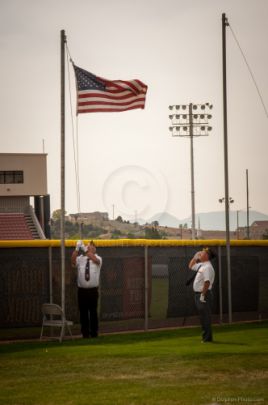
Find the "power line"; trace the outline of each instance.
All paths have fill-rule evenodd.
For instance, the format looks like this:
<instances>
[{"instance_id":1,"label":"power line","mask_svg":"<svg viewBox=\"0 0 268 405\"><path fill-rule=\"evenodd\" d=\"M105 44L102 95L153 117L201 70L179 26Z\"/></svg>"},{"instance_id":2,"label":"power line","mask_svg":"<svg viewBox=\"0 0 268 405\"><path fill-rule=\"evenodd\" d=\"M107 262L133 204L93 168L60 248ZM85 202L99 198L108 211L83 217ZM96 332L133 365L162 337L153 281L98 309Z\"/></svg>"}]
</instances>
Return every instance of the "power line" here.
<instances>
[{"instance_id":1,"label":"power line","mask_svg":"<svg viewBox=\"0 0 268 405\"><path fill-rule=\"evenodd\" d=\"M229 26L232 34L237 44L240 51L245 62L252 79L255 86L261 102L265 112L267 119L268 117L268 111L265 104L262 96L260 91L256 80L244 53L236 36L229 22L228 24Z\"/></svg>"}]
</instances>

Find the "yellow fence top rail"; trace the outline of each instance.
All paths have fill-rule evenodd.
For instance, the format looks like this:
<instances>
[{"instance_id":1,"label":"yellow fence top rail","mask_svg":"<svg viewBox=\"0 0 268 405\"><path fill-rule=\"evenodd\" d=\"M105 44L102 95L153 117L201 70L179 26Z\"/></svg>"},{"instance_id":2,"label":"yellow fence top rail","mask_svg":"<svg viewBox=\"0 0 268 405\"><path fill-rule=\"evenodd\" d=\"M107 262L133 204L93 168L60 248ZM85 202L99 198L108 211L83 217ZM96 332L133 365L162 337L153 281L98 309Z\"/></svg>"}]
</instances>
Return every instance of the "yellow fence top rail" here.
<instances>
[{"instance_id":1,"label":"yellow fence top rail","mask_svg":"<svg viewBox=\"0 0 268 405\"><path fill-rule=\"evenodd\" d=\"M226 241L217 239L213 240L169 240L147 239L126 239L104 240L99 240L93 240L97 247L159 247L194 246L226 246ZM0 248L44 248L53 247L58 248L62 245L60 240L0 240ZM231 246L268 246L268 240L231 240L230 243ZM77 240L65 240L65 247L75 247ZM85 245L91 240L86 240L84 240Z\"/></svg>"}]
</instances>

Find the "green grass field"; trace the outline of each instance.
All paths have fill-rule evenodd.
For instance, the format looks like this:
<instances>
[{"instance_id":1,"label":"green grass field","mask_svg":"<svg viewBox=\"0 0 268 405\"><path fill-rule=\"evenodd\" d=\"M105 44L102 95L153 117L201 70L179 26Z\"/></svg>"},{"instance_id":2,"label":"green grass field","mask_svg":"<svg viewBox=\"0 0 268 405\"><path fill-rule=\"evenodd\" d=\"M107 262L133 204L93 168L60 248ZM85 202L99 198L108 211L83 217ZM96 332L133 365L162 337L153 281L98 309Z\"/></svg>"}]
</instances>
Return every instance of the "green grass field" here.
<instances>
[{"instance_id":1,"label":"green grass field","mask_svg":"<svg viewBox=\"0 0 268 405\"><path fill-rule=\"evenodd\" d=\"M268 403L268 363L267 358L268 350L268 322L214 327L215 344L200 344L200 328L194 328L154 332L110 335L102 336L94 340L83 340L65 341L61 344L56 342L5 343L0 345L0 405L90 405L96 404L100 405L189 404L231 404L238 403L263 404Z\"/></svg>"}]
</instances>

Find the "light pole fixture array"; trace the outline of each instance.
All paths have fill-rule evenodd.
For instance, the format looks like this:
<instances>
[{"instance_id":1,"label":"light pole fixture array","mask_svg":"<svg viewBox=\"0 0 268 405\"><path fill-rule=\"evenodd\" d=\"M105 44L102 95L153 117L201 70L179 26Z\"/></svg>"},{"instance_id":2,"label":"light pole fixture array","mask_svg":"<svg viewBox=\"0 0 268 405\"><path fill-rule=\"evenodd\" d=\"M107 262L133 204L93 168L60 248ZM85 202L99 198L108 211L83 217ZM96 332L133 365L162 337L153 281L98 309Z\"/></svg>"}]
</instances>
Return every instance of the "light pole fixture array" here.
<instances>
[{"instance_id":1,"label":"light pole fixture array","mask_svg":"<svg viewBox=\"0 0 268 405\"><path fill-rule=\"evenodd\" d=\"M209 122L212 117L210 111L213 107L210 103L200 104L195 104L191 103L187 105L170 105L169 107L170 113L169 118L171 121L171 125L169 128L173 136L184 137L190 137L190 149L191 171L191 194L192 216L192 239L196 239L195 214L195 198L194 175L194 167L193 144L193 138L199 136L207 136L212 129Z\"/></svg>"},{"instance_id":2,"label":"light pole fixture array","mask_svg":"<svg viewBox=\"0 0 268 405\"><path fill-rule=\"evenodd\" d=\"M221 198L220 197L219 202L222 203L225 201L225 197ZM232 197L229 197L229 203L234 203L234 201Z\"/></svg>"},{"instance_id":3,"label":"light pole fixture array","mask_svg":"<svg viewBox=\"0 0 268 405\"><path fill-rule=\"evenodd\" d=\"M228 212L230 211L230 207L229 209L230 204L234 203L234 199L231 197L229 197L228 200ZM220 203L226 202L224 201L226 200L225 197L223 197L218 200ZM230 240L230 235L228 236L229 238ZM229 227L228 228L229 230ZM226 237L227 239L227 236Z\"/></svg>"}]
</instances>

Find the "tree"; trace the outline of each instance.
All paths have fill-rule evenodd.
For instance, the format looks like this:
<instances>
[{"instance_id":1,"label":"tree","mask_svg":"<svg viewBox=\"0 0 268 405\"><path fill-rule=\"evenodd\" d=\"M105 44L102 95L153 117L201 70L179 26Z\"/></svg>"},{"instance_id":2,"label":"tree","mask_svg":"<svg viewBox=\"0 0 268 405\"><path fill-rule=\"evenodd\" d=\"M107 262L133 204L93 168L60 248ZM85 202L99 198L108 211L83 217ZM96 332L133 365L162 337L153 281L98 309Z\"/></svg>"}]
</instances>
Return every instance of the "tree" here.
<instances>
[{"instance_id":1,"label":"tree","mask_svg":"<svg viewBox=\"0 0 268 405\"><path fill-rule=\"evenodd\" d=\"M130 239L134 239L137 237L133 234L135 233L129 232L128 231L127 238Z\"/></svg>"},{"instance_id":2,"label":"tree","mask_svg":"<svg viewBox=\"0 0 268 405\"><path fill-rule=\"evenodd\" d=\"M154 227L155 227L159 226L159 222L156 220L151 223Z\"/></svg>"},{"instance_id":3,"label":"tree","mask_svg":"<svg viewBox=\"0 0 268 405\"><path fill-rule=\"evenodd\" d=\"M95 238L104 233L106 233L106 229L102 228L98 226L94 226L91 224L87 224L75 222L75 223L65 220L65 237L71 239ZM57 210L52 213L51 228L51 238L61 238L60 225L60 220L61 210ZM80 226L78 226L81 225L81 229Z\"/></svg>"},{"instance_id":4,"label":"tree","mask_svg":"<svg viewBox=\"0 0 268 405\"><path fill-rule=\"evenodd\" d=\"M123 223L123 220L121 216L119 216L116 218L116 222L117 220L118 222Z\"/></svg>"},{"instance_id":5,"label":"tree","mask_svg":"<svg viewBox=\"0 0 268 405\"><path fill-rule=\"evenodd\" d=\"M154 227L150 228L151 227L146 227L145 230L145 238L148 239L162 239L162 238L158 230Z\"/></svg>"},{"instance_id":6,"label":"tree","mask_svg":"<svg viewBox=\"0 0 268 405\"><path fill-rule=\"evenodd\" d=\"M52 220L55 221L60 220L61 218L61 212L62 210L60 209L56 209L58 210L54 210L52 214ZM68 214L67 213L65 210L64 215Z\"/></svg>"},{"instance_id":7,"label":"tree","mask_svg":"<svg viewBox=\"0 0 268 405\"><path fill-rule=\"evenodd\" d=\"M122 234L122 232L120 230L116 229L114 229L111 235L111 239L119 239Z\"/></svg>"}]
</instances>

